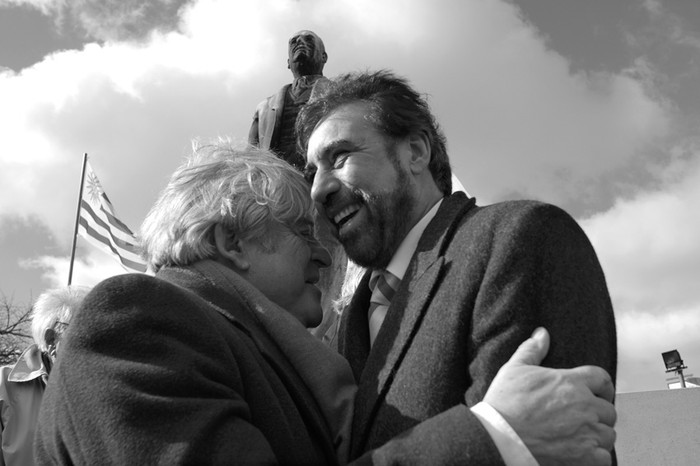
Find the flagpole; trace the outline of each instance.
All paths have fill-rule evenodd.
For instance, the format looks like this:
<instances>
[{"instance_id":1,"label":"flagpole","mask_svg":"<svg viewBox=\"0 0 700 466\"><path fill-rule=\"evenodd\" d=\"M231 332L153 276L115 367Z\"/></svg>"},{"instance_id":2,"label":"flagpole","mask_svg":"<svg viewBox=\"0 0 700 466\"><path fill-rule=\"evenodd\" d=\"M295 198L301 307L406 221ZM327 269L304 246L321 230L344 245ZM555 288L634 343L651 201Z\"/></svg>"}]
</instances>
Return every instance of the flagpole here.
<instances>
[{"instance_id":1,"label":"flagpole","mask_svg":"<svg viewBox=\"0 0 700 466\"><path fill-rule=\"evenodd\" d=\"M80 186L77 207L74 231L72 242L71 255L69 269L68 282L68 286L70 286L72 281L72 276L75 253L77 236L78 232L80 215L80 211L83 191L84 183L84 177L85 175L87 158L88 154L84 153L82 165Z\"/></svg>"}]
</instances>

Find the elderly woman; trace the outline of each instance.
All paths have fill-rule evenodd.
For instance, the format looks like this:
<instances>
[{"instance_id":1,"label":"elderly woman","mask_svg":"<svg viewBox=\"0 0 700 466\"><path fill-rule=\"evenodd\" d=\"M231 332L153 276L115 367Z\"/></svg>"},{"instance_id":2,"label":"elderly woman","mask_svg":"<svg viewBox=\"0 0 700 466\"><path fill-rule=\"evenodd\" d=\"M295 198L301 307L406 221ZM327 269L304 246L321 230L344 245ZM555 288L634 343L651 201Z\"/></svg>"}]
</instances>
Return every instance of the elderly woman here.
<instances>
[{"instance_id":1,"label":"elderly woman","mask_svg":"<svg viewBox=\"0 0 700 466\"><path fill-rule=\"evenodd\" d=\"M240 151L225 144L198 147L192 159L175 172L141 227L144 252L154 276L139 274L122 275L103 281L86 300L69 331L56 369L57 387L47 393L36 452L39 463L84 464L251 464L333 464L344 450L355 385L345 360L307 333L307 329L321 322L319 269L330 264L329 254L313 237L313 206L305 180L291 166L265 151L249 148Z\"/></svg>"}]
</instances>

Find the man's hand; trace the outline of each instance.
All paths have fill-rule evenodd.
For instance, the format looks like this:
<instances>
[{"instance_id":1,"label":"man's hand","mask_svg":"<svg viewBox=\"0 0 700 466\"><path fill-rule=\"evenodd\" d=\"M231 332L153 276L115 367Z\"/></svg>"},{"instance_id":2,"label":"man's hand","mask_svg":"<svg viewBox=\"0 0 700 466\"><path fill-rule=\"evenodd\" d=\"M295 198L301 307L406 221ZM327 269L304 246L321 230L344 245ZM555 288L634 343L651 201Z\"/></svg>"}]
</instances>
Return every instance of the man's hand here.
<instances>
[{"instance_id":1,"label":"man's hand","mask_svg":"<svg viewBox=\"0 0 700 466\"><path fill-rule=\"evenodd\" d=\"M545 328L538 328L529 339L522 344L507 363L500 369L483 399L499 412L516 432L541 465L611 465L611 452L615 439L616 412L612 402L614 398L614 387L608 373L601 368L593 366L583 366L572 369L554 369L538 367L549 349L549 336Z\"/></svg>"}]
</instances>

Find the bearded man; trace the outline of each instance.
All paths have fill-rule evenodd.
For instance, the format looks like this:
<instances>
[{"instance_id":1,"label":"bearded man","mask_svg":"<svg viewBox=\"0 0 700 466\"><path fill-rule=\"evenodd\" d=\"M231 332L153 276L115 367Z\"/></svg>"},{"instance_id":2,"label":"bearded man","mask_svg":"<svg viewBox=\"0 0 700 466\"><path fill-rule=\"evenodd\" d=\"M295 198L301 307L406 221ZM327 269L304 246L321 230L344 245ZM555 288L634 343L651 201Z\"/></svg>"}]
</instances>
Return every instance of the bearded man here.
<instances>
[{"instance_id":1,"label":"bearded man","mask_svg":"<svg viewBox=\"0 0 700 466\"><path fill-rule=\"evenodd\" d=\"M477 421L490 415L477 408L497 371L521 341L540 325L550 330L552 347L542 365L559 369L589 364L604 368L614 382L617 356L614 314L601 266L587 237L575 221L559 207L534 201L511 201L481 207L464 193L453 193L446 141L425 99L402 78L382 71L344 75L329 82L324 91L304 105L297 120L297 134L307 157L306 176L311 185L311 195L352 261L368 269L347 308L343 312L338 332L338 349L349 361L358 384L351 438L351 459L358 458L399 434L405 443L394 449L391 463L474 464L610 464L614 460L612 418L592 416L590 424L580 431L560 430L561 438L549 437L543 442L530 440L535 424L510 425L518 436L505 436L512 441L490 441ZM463 442L442 450L430 443L459 427L464 429ZM438 416L444 422L425 430L415 428ZM612 399L593 389L601 407ZM554 404L566 402L566 396L560 393L548 400Z\"/></svg>"}]
</instances>

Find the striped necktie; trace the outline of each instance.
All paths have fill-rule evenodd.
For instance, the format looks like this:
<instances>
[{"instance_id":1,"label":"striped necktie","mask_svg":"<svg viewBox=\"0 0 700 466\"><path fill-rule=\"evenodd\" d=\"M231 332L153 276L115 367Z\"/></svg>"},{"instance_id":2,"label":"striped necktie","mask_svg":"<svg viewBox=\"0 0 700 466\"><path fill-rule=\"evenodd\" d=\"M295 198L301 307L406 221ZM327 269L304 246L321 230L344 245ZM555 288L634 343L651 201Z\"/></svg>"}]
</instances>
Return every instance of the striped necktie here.
<instances>
[{"instance_id":1,"label":"striped necktie","mask_svg":"<svg viewBox=\"0 0 700 466\"><path fill-rule=\"evenodd\" d=\"M385 270L374 270L370 277L369 285L372 292L368 314L370 339L370 345L373 344L386 315L391 300L400 283L401 280L390 272Z\"/></svg>"}]
</instances>

